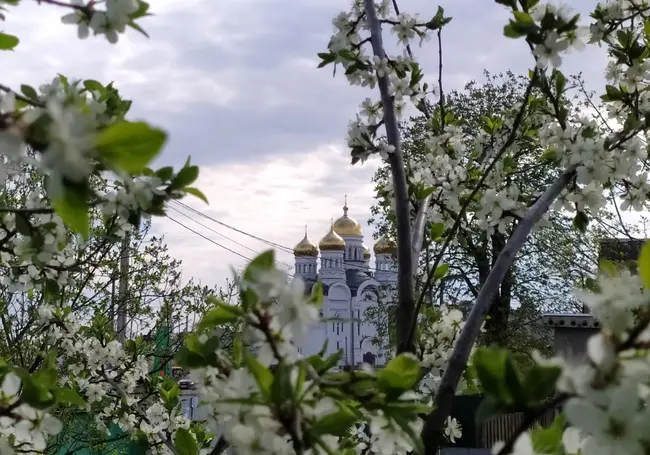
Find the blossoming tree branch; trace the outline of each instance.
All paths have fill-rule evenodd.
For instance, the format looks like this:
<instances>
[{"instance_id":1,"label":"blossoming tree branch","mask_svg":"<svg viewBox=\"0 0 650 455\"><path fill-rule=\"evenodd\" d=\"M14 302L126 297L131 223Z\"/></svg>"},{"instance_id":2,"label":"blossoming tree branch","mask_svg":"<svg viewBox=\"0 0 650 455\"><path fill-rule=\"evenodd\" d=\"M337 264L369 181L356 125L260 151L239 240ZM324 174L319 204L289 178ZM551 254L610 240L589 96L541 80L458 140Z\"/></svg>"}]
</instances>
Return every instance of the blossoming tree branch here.
<instances>
[{"instance_id":1,"label":"blossoming tree branch","mask_svg":"<svg viewBox=\"0 0 650 455\"><path fill-rule=\"evenodd\" d=\"M396 327L398 352L415 351L414 336L417 318L427 287L447 272L439 260L462 226L477 218L489 233L502 226L505 218L519 220L478 295L471 313L452 354L436 394L436 410L427 418L423 438L432 454L439 441L436 435L450 409L457 386L497 289L531 230L548 216L549 209L574 211L576 228L585 229L590 218L598 217L606 202L605 190L612 190L625 206L642 209L648 192L645 143L647 127L644 103L634 104L633 99L646 100L644 63L647 56L646 5L628 1L611 1L598 5L592 15L594 21L587 30L569 10L531 0L500 0L496 1L512 11L512 19L504 28L504 36L520 40L532 54L533 66L525 96L507 118L488 118L474 139L476 151L467 159L463 152L465 141L452 112L446 112L440 76L438 109L430 117L423 98L429 90L408 43L414 39L425 40L433 30L440 40L442 28L450 22L442 9L429 21L398 12L396 2L384 1L378 6L371 0L355 2L351 12L340 15L335 21L336 33L331 40L326 53L320 54L322 65L341 64L351 84L378 88L380 101L365 100L360 114L350 127L349 142L354 163L378 152L390 165L398 251L399 281ZM608 78L614 85L608 85L602 98L610 116L622 125L612 131L605 123L570 113L566 108L567 78L558 70L564 53L583 46L588 34L590 43L606 45L611 60ZM540 164L557 169L557 179L527 204L519 198L518 188L501 184L508 181L508 162L518 158L513 142L517 136L534 133L546 149L538 158ZM432 120L426 161L405 164L400 146L399 116L405 111L408 100ZM429 224L431 241L441 241L440 253L430 269L423 292L416 304L413 291L414 263L422 245L422 225ZM383 43L382 26L391 28L405 52L397 56L387 56ZM523 116L532 113L541 119L537 130L522 129ZM532 88L539 89L544 96L531 99ZM407 179L407 172L419 166L411 175L418 178ZM500 194L493 190L502 186Z\"/></svg>"}]
</instances>

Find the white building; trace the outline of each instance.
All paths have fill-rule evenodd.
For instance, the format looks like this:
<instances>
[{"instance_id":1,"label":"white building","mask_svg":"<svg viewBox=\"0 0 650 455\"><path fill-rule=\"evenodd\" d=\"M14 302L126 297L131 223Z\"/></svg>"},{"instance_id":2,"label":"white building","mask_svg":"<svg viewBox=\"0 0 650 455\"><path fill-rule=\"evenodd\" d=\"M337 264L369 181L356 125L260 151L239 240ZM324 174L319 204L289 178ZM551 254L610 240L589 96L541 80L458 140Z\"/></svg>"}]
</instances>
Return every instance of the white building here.
<instances>
[{"instance_id":1,"label":"white building","mask_svg":"<svg viewBox=\"0 0 650 455\"><path fill-rule=\"evenodd\" d=\"M396 282L396 271L394 258L395 244L386 237L380 238L374 246L375 260L375 268L371 271L370 264L371 254L363 242L364 238L360 224L348 215L347 201L343 208L343 216L333 222L329 231L317 244L311 241L307 233L294 249L295 261L295 276L301 277L308 285L309 290L318 280L323 284L324 298L321 314L325 320L309 330L308 335L299 348L302 354L307 356L319 353L326 339L328 341L327 356L341 349L345 353L339 365L359 366L363 362L378 365L384 364L386 359L376 344L377 331L374 325L367 322L364 313L368 307L377 305L380 293L395 286Z\"/></svg>"}]
</instances>

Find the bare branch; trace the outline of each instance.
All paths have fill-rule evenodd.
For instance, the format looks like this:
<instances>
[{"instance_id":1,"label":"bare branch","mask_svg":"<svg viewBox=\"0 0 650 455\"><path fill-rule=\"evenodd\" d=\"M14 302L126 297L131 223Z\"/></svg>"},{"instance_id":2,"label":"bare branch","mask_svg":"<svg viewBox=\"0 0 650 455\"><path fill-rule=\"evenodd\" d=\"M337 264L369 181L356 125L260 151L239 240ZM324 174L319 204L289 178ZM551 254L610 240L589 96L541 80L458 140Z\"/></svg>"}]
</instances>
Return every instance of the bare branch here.
<instances>
[{"instance_id":1,"label":"bare branch","mask_svg":"<svg viewBox=\"0 0 650 455\"><path fill-rule=\"evenodd\" d=\"M555 200L573 179L577 165L573 165L564 171L553 184L551 184L535 203L530 208L505 246L495 263L486 281L482 287L445 369L435 400L435 411L428 416L422 433L426 449L426 454L434 454L437 448L438 435L451 408L455 396L458 383L466 367L471 350L477 339L482 325L493 301L499 286L513 262L517 253L525 242L530 232Z\"/></svg>"},{"instance_id":2,"label":"bare branch","mask_svg":"<svg viewBox=\"0 0 650 455\"><path fill-rule=\"evenodd\" d=\"M386 75L378 76L378 84L383 105L385 126L388 143L394 147L394 151L388 155L388 161L390 165L395 195L395 203L397 242L398 281L398 310L396 319L397 333L397 353L415 350L408 344L410 323L415 308L413 266L412 260L410 215L408 189L400 141L399 129L394 107L394 102L389 90L389 84ZM374 55L381 59L386 58L382 37L381 26L377 16L373 0L364 0L366 14L371 34L371 39Z\"/></svg>"}]
</instances>

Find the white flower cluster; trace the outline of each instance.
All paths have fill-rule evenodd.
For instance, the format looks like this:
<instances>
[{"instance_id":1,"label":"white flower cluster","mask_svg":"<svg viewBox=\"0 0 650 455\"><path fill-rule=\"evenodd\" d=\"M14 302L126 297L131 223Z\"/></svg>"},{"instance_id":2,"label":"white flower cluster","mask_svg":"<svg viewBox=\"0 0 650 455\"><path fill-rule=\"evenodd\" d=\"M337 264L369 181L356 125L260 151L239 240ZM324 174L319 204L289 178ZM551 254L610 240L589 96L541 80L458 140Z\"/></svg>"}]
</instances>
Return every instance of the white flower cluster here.
<instances>
[{"instance_id":1,"label":"white flower cluster","mask_svg":"<svg viewBox=\"0 0 650 455\"><path fill-rule=\"evenodd\" d=\"M71 0L71 5L74 9L74 12L64 15L61 19L64 24L68 24L77 25L79 39L86 39L92 30L94 35L103 34L109 42L113 44L117 42L120 33L124 33L127 26L131 21L131 16L139 10L140 4L138 0L106 0L105 5L105 11L96 10L94 6L98 3L94 1L78 0Z\"/></svg>"},{"instance_id":2,"label":"white flower cluster","mask_svg":"<svg viewBox=\"0 0 650 455\"><path fill-rule=\"evenodd\" d=\"M589 29L585 27L579 27L570 33L559 33L556 31L547 32L543 43L534 45L533 54L537 61L538 68L544 69L550 66L557 68L561 66L562 60L562 54L569 52L572 48L576 50L583 50L585 47L585 39L588 37ZM569 23L574 13L571 10L567 5L556 5L549 3L539 3L530 13L532 19L537 23L541 23L546 15L553 15L558 19L565 23Z\"/></svg>"},{"instance_id":3,"label":"white flower cluster","mask_svg":"<svg viewBox=\"0 0 650 455\"><path fill-rule=\"evenodd\" d=\"M253 291L256 296L253 304L242 316L244 324L243 338L248 350L255 357L236 365L226 352L219 350L215 353L220 365L193 370L194 379L209 420L208 427L220 432L239 454L296 454L296 444L300 444L300 433L320 419L338 413L340 405L324 392L328 381L327 376L319 376L298 353L296 346L309 328L319 321L319 308L305 294L305 285L298 277L287 283L286 273L274 268L255 273L250 279L238 281L243 293ZM363 424L354 428L351 437L358 453L405 454L414 450L413 442L400 426L380 410L363 410ZM428 334L424 356L431 367L443 368L437 356L448 354L445 346L450 345L461 325L462 313L444 310L441 317ZM277 403L267 403L263 398L269 393L259 384L264 384L259 368L285 368L288 375L286 396L299 396L290 409L277 408ZM320 436L316 445L303 452L310 453L335 453L344 442L331 434ZM399 399L405 402L421 401L424 397L410 391L402 394ZM460 429L455 421L450 421L450 437L460 437ZM423 423L417 419L410 423L413 434L419 434ZM377 373L369 366L365 364L360 371L372 378ZM202 334L198 339L200 343L209 343L209 334ZM271 387L277 391L275 381ZM300 421L290 424L294 418Z\"/></svg>"},{"instance_id":4,"label":"white flower cluster","mask_svg":"<svg viewBox=\"0 0 650 455\"><path fill-rule=\"evenodd\" d=\"M142 355L133 356L126 352L122 344L115 340L103 343L95 337L81 332L81 325L73 312L66 311L66 307L56 307L43 303L39 308L39 314L44 325L49 328L48 333L51 342L62 350L60 359L66 384L76 390L86 399L87 411L92 411L97 427L110 435L109 425L116 424L124 431L132 433L138 429L145 434L151 444L158 446L169 442L178 428L189 428L189 421L181 413L180 404L171 411L167 409L157 396L143 404L141 397L143 390L139 388L139 381L148 379L150 366L146 357Z\"/></svg>"},{"instance_id":5,"label":"white flower cluster","mask_svg":"<svg viewBox=\"0 0 650 455\"><path fill-rule=\"evenodd\" d=\"M562 358L543 359L538 356L537 362L562 367L562 372L556 386L558 391L569 397L564 409L571 427L565 430L562 440L565 454L579 454L602 455L616 453L631 455L644 453L650 438L647 429L650 413L647 403L650 396L650 359L647 348L650 338L650 329L648 325L650 310L650 295L639 276L624 270L614 276L602 274L598 281L599 292L578 291L579 296L602 325L601 332L591 337L587 345L587 358L585 362L567 361ZM523 433L514 445L514 455L538 453L533 451L530 434ZM501 448L501 444L495 447L495 453Z\"/></svg>"},{"instance_id":6,"label":"white flower cluster","mask_svg":"<svg viewBox=\"0 0 650 455\"><path fill-rule=\"evenodd\" d=\"M648 155L642 139L637 136L631 137L615 148L607 147L607 136L601 134L600 127L594 120L579 116L574 122L569 122L563 127L556 123L550 123L540 130L540 141L543 147L556 150L562 165L566 167L576 166L576 184L564 191L555 204L556 209L562 208L572 212L576 210L596 212L607 204L604 188L622 181L637 191L629 191L622 196L626 208L631 207L642 208L646 198L643 189L647 187L647 174L643 164Z\"/></svg>"},{"instance_id":7,"label":"white flower cluster","mask_svg":"<svg viewBox=\"0 0 650 455\"><path fill-rule=\"evenodd\" d=\"M74 285L74 280L68 270L77 263L77 251L70 242L70 236L59 215L48 213L30 215L29 221L32 231L38 234L32 235L28 232L17 233L17 221L23 215L12 213L5 213L0 220L0 235L4 240L4 244L0 253L0 264L5 270L2 276L2 283L9 292L23 292L31 289L42 290L46 280L54 280L59 286ZM26 208L31 209L42 208L42 197L39 191L30 193L26 201Z\"/></svg>"},{"instance_id":8,"label":"white flower cluster","mask_svg":"<svg viewBox=\"0 0 650 455\"><path fill-rule=\"evenodd\" d=\"M62 193L64 179L74 182L81 182L89 176L94 168L90 161L95 155L95 136L97 128L112 121L105 116L106 105L98 100L98 94L84 90L79 81L65 85L60 77L56 77L51 84L46 84L39 87L41 94L38 101L39 105L18 111L15 101L15 95L12 91L1 96L0 100L1 112L8 115L9 124L0 131L0 149L10 162L18 166L28 163L36 166L50 176L48 192L54 198ZM47 147L37 160L29 158L26 153L27 147L25 137L28 127L44 116L51 119L47 131L49 139Z\"/></svg>"},{"instance_id":9,"label":"white flower cluster","mask_svg":"<svg viewBox=\"0 0 650 455\"><path fill-rule=\"evenodd\" d=\"M631 129L627 126L619 132L608 134L603 124L579 115L558 122L559 113L547 115L555 109L547 99L547 106L541 110L519 104L500 126L489 134L484 131L466 134L456 125L445 125L443 132L425 133L425 157L409 163L409 184L433 189L433 207L426 215L429 222L453 225L455 220L449 214L458 213L473 190L477 180L490 168L482 187L467 207L468 221L491 234L495 231L506 233L513 221L524 214L528 204L540 194L528 194L513 183L512 174L520 171L520 166L510 170L503 160L517 156L518 144L510 140L516 114L520 110L541 128L538 135L542 151L553 150L557 159L551 164L560 168L576 168L577 178L562 194L553 208L594 214L606 207L608 199L606 189L613 188L623 210L644 210L650 189L645 162L647 155L643 121ZM417 105L424 94L420 78L412 78L414 61L404 49L404 55L380 59L367 53L370 46L363 2L354 1L350 12L341 13L334 21L335 32L330 41L329 51L343 67L350 84L375 88L378 77L387 76L398 119L405 110L408 100ZM544 41L534 45L533 53L543 78L548 66L560 67L563 53L582 48L587 28L580 26L560 31L544 29L552 22L570 23L574 15L568 7L541 3L530 11L530 19L539 26ZM637 93L634 110L617 99L607 103L609 118L629 126L631 117L642 119L649 113L650 94L646 89L650 65L643 54L632 60L619 58L608 65L607 79L629 93ZM379 132L384 120L383 103L366 97L355 120L351 122L348 131L348 141L353 157L363 161L376 152L385 158L395 150ZM635 2L612 0L599 5L604 14L591 26L592 40L599 43L616 30L634 36L643 36L643 20L633 20L644 13ZM389 2L384 2L377 8L380 23L391 25L402 47L416 36L427 37L427 30L414 18L404 14L391 18ZM492 165L496 152L505 147L507 151ZM386 182L386 198L393 198L390 182ZM617 42L605 41L612 50Z\"/></svg>"},{"instance_id":10,"label":"white flower cluster","mask_svg":"<svg viewBox=\"0 0 650 455\"><path fill-rule=\"evenodd\" d=\"M105 215L111 216L115 214L118 215L121 230L126 230L130 229L127 221L131 213L149 209L152 201L155 195L166 195L162 182L158 177L140 177L132 179L125 176L120 186L114 191L104 194L102 200L102 210Z\"/></svg>"},{"instance_id":11,"label":"white flower cluster","mask_svg":"<svg viewBox=\"0 0 650 455\"><path fill-rule=\"evenodd\" d=\"M12 455L17 452L13 449L19 449L18 453L30 455L35 455L43 453L47 446L48 437L59 433L62 427L61 422L47 412L36 409L24 403L19 403L19 396L22 384L20 379L14 372L8 372L2 380L0 390L0 408L12 410L0 416L0 452L4 455Z\"/></svg>"},{"instance_id":12,"label":"white flower cluster","mask_svg":"<svg viewBox=\"0 0 650 455\"><path fill-rule=\"evenodd\" d=\"M431 395L437 390L437 386L442 377L443 372L455 345L458 336L464 325L463 315L460 310L443 306L439 308L439 313L433 321L426 318L421 318L422 333L419 345L419 355L423 367L430 369L429 373L425 376L422 386Z\"/></svg>"},{"instance_id":13,"label":"white flower cluster","mask_svg":"<svg viewBox=\"0 0 650 455\"><path fill-rule=\"evenodd\" d=\"M417 81L412 81L410 75L418 64L404 51L403 55L381 58L367 53L367 48L363 45L370 41L368 36L362 37L361 34L369 35L363 2L354 0L351 12L342 12L333 20L334 32L328 46L329 51L335 55L335 62L342 65L350 84L375 89L378 77L385 77L390 81L389 90L394 102L394 110L400 118L406 110L408 100L415 105L424 98L423 86ZM372 153L379 153L384 157L395 150L384 139L376 137L376 131L379 123L383 118L383 103L366 99L362 104L360 116L350 124L348 132L348 145L353 149L360 147L362 151L357 157L363 161ZM396 17L390 17L390 1L383 1L377 10L381 20L392 25L393 32L397 35L400 45L407 46L417 35L422 39L427 39L427 34L418 23L417 18L403 13Z\"/></svg>"}]
</instances>

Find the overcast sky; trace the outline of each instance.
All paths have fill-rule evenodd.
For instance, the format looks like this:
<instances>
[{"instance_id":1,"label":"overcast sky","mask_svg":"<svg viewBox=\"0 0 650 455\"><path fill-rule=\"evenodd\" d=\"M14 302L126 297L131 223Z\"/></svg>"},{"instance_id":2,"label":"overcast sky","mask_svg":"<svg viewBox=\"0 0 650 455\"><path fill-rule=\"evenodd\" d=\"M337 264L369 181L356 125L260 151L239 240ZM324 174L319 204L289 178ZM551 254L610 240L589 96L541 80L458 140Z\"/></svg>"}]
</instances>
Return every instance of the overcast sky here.
<instances>
[{"instance_id":1,"label":"overcast sky","mask_svg":"<svg viewBox=\"0 0 650 455\"><path fill-rule=\"evenodd\" d=\"M15 53L3 53L0 82L16 87L21 83L40 85L60 73L72 78L92 78L106 83L113 80L124 95L134 101L130 119L145 119L168 130L171 138L157 164L182 165L188 155L202 168L198 186L210 200L209 207L196 200L185 201L206 214L249 233L291 248L300 240L306 223L315 242L327 232L330 218L340 216L344 193L349 195L350 215L362 222L367 246L372 246L372 229L366 224L373 199L371 179L376 163L351 166L344 142L347 125L367 92L349 86L343 77L332 78L331 68L317 70L317 52L324 51L332 30L331 19L348 5L348 0L151 0L153 16L139 22L151 35L150 40L131 30L112 46L99 37L78 41L74 27L59 23L62 9L25 0L8 14L4 29L22 38ZM532 63L524 42L505 39L501 33L509 15L500 5L488 0L400 0L400 9L430 19L439 3L453 19L444 32L444 88L459 88L472 79L481 80L483 69L524 73ZM208 284L222 283L229 274L228 264L238 267L246 261L166 219L155 219L154 231L166 235L172 254L184 262L184 274ZM600 49L594 47L570 56L562 69L567 75L582 72L591 88L602 87L605 56ZM248 257L254 253L170 210L170 216L210 238ZM437 50L433 41L415 51L433 85L437 61ZM262 251L266 245L202 218L200 222L255 251ZM293 265L292 254L279 252L280 261ZM579 12L586 13L595 2L584 0Z\"/></svg>"}]
</instances>

